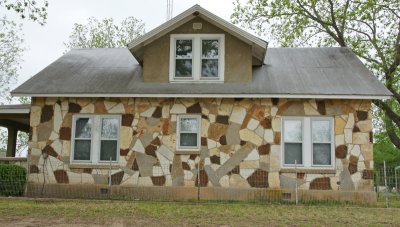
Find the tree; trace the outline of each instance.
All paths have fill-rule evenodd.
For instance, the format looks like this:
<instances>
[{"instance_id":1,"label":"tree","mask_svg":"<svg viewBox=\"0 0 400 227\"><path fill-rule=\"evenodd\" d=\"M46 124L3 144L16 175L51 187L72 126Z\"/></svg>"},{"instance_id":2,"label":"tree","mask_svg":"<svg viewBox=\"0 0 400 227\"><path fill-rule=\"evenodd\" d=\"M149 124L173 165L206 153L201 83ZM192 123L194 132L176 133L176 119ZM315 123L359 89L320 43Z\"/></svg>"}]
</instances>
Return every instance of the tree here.
<instances>
[{"instance_id":1,"label":"tree","mask_svg":"<svg viewBox=\"0 0 400 227\"><path fill-rule=\"evenodd\" d=\"M63 44L69 49L76 48L109 48L124 47L135 38L145 32L144 27L145 26L143 22L133 17L129 17L122 21L121 25L115 25L113 18L107 18L100 21L93 17L91 17L86 25L75 23L73 30L69 38L68 42Z\"/></svg>"},{"instance_id":2,"label":"tree","mask_svg":"<svg viewBox=\"0 0 400 227\"><path fill-rule=\"evenodd\" d=\"M354 0L293 0L248 0L243 4L241 0L236 0L234 12L231 17L233 22L243 25L260 33L264 33L276 40L284 47L311 46L338 46L350 48L385 85L393 94L393 98L385 101L377 100L372 101L380 110L383 116L384 127L392 144L400 149L400 138L399 134L400 120L400 92L399 88L400 62L400 2L396 0L366 0L362 1Z\"/></svg>"},{"instance_id":3,"label":"tree","mask_svg":"<svg viewBox=\"0 0 400 227\"><path fill-rule=\"evenodd\" d=\"M28 18L29 20L36 21L41 25L44 25L46 21L47 17L47 15L48 1L45 0L42 5L38 5L36 0L32 0L0 0L0 6L4 7L8 10L13 11L19 15L22 19Z\"/></svg>"},{"instance_id":4,"label":"tree","mask_svg":"<svg viewBox=\"0 0 400 227\"><path fill-rule=\"evenodd\" d=\"M22 54L25 49L23 46L23 40L21 32L21 25L18 25L4 17L5 18L0 19L0 78L0 105L11 101L9 94L10 89L10 85L15 82L18 76L18 70L20 69L20 65Z\"/></svg>"}]
</instances>

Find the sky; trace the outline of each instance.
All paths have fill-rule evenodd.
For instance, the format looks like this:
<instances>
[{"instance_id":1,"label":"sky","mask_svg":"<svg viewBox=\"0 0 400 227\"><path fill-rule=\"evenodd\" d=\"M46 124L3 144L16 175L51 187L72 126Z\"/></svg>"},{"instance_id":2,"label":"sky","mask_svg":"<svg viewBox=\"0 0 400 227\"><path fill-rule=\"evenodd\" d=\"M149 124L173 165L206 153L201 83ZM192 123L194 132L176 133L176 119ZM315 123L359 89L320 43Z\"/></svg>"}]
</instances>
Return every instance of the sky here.
<instances>
[{"instance_id":1,"label":"sky","mask_svg":"<svg viewBox=\"0 0 400 227\"><path fill-rule=\"evenodd\" d=\"M133 16L142 20L145 24L146 32L160 25L166 21L167 0L65 0L49 0L48 15L47 23L43 26L37 23L26 20L20 20L14 12L8 12L6 16L23 24L23 29L25 44L28 48L23 55L23 61L21 65L20 75L17 83L12 85L12 89L15 88L57 59L68 49L64 45L72 31L74 23L79 23L86 24L89 17L94 17L100 19L112 17L118 23L129 16ZM230 22L230 16L234 9L233 0L174 0L173 7L173 16L175 16L196 4L198 4L209 11ZM41 4L44 0L38 0Z\"/></svg>"}]
</instances>

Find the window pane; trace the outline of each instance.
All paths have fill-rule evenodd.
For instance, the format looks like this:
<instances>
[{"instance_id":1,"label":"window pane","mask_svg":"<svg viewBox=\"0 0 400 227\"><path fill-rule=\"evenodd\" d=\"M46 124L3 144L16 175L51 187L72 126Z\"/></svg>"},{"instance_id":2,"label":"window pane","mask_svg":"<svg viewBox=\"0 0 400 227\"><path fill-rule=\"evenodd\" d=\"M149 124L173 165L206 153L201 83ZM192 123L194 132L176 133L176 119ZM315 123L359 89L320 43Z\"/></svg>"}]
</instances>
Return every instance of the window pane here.
<instances>
[{"instance_id":1,"label":"window pane","mask_svg":"<svg viewBox=\"0 0 400 227\"><path fill-rule=\"evenodd\" d=\"M198 142L197 139L198 137L196 133L180 133L180 147L190 146L191 147L197 147Z\"/></svg>"},{"instance_id":2,"label":"window pane","mask_svg":"<svg viewBox=\"0 0 400 227\"><path fill-rule=\"evenodd\" d=\"M331 165L331 144L326 144L314 143L313 146L313 164L316 165Z\"/></svg>"},{"instance_id":3,"label":"window pane","mask_svg":"<svg viewBox=\"0 0 400 227\"><path fill-rule=\"evenodd\" d=\"M75 138L91 138L91 137L92 119L88 118L78 118L76 121L75 134Z\"/></svg>"},{"instance_id":4,"label":"window pane","mask_svg":"<svg viewBox=\"0 0 400 227\"><path fill-rule=\"evenodd\" d=\"M110 161L110 156L112 161L116 161L117 153L117 141L113 140L111 141L107 140L103 140L101 141L100 160L103 161Z\"/></svg>"},{"instance_id":5,"label":"window pane","mask_svg":"<svg viewBox=\"0 0 400 227\"><path fill-rule=\"evenodd\" d=\"M102 121L102 129L101 134L102 132L102 138L106 138L117 139L119 123L118 119L108 118L103 118Z\"/></svg>"},{"instance_id":6,"label":"window pane","mask_svg":"<svg viewBox=\"0 0 400 227\"><path fill-rule=\"evenodd\" d=\"M219 44L218 40L202 40L202 57L205 58L218 58L218 52Z\"/></svg>"},{"instance_id":7,"label":"window pane","mask_svg":"<svg viewBox=\"0 0 400 227\"><path fill-rule=\"evenodd\" d=\"M284 141L287 142L301 142L302 140L302 121L300 120L285 120L284 123Z\"/></svg>"},{"instance_id":8,"label":"window pane","mask_svg":"<svg viewBox=\"0 0 400 227\"><path fill-rule=\"evenodd\" d=\"M189 132L197 132L198 130L198 119L196 118L181 118L180 121L180 131Z\"/></svg>"},{"instance_id":9,"label":"window pane","mask_svg":"<svg viewBox=\"0 0 400 227\"><path fill-rule=\"evenodd\" d=\"M302 158L302 144L300 143L285 143L284 146L284 158L285 164L295 164L295 160L297 160L297 164L301 164L303 163Z\"/></svg>"},{"instance_id":10,"label":"window pane","mask_svg":"<svg viewBox=\"0 0 400 227\"><path fill-rule=\"evenodd\" d=\"M91 141L89 140L75 140L74 147L74 160L90 160L90 155Z\"/></svg>"},{"instance_id":11,"label":"window pane","mask_svg":"<svg viewBox=\"0 0 400 227\"><path fill-rule=\"evenodd\" d=\"M175 74L176 77L191 77L192 75L192 60L190 59L176 59Z\"/></svg>"},{"instance_id":12,"label":"window pane","mask_svg":"<svg viewBox=\"0 0 400 227\"><path fill-rule=\"evenodd\" d=\"M204 59L202 61L202 77L218 77L218 60Z\"/></svg>"},{"instance_id":13,"label":"window pane","mask_svg":"<svg viewBox=\"0 0 400 227\"><path fill-rule=\"evenodd\" d=\"M192 40L176 40L176 57L177 59L182 58L192 58Z\"/></svg>"},{"instance_id":14,"label":"window pane","mask_svg":"<svg viewBox=\"0 0 400 227\"><path fill-rule=\"evenodd\" d=\"M316 142L330 142L331 140L331 134L330 121L312 121L312 129L313 141Z\"/></svg>"}]
</instances>

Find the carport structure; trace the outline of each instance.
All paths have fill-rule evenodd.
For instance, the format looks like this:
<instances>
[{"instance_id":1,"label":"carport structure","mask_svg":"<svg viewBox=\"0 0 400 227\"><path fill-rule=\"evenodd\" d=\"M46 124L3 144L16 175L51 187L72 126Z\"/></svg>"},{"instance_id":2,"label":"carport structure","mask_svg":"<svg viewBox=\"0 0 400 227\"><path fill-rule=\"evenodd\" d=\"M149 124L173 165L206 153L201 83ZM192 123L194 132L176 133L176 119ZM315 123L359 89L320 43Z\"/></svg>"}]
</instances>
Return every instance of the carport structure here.
<instances>
[{"instance_id":1,"label":"carport structure","mask_svg":"<svg viewBox=\"0 0 400 227\"><path fill-rule=\"evenodd\" d=\"M20 131L29 133L30 129L30 104L22 104L18 105L0 105L0 127L6 127L8 132L8 137L6 157L15 157L16 153L17 135L19 130Z\"/></svg>"}]
</instances>

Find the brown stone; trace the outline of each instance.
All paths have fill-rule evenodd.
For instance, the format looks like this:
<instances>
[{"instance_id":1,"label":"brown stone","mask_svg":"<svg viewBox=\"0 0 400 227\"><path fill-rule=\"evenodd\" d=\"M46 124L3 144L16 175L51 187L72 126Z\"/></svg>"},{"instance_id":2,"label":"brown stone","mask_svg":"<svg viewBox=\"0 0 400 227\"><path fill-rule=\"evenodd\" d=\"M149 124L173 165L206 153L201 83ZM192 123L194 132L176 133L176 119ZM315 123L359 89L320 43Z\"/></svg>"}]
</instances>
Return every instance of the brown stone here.
<instances>
[{"instance_id":1,"label":"brown stone","mask_svg":"<svg viewBox=\"0 0 400 227\"><path fill-rule=\"evenodd\" d=\"M140 170L139 169L136 158L135 159L132 165L132 170L136 171Z\"/></svg>"},{"instance_id":2,"label":"brown stone","mask_svg":"<svg viewBox=\"0 0 400 227\"><path fill-rule=\"evenodd\" d=\"M56 170L55 172L54 170L54 175L57 182L58 183L68 184L69 183L69 179L66 171L64 170Z\"/></svg>"},{"instance_id":3,"label":"brown stone","mask_svg":"<svg viewBox=\"0 0 400 227\"><path fill-rule=\"evenodd\" d=\"M189 157L190 160L194 160L199 156L196 154L191 154Z\"/></svg>"},{"instance_id":4,"label":"brown stone","mask_svg":"<svg viewBox=\"0 0 400 227\"><path fill-rule=\"evenodd\" d=\"M246 114L246 115L240 128L240 129L244 129L248 127L247 126L249 122L252 117L250 114Z\"/></svg>"},{"instance_id":5,"label":"brown stone","mask_svg":"<svg viewBox=\"0 0 400 227\"><path fill-rule=\"evenodd\" d=\"M53 106L49 105L45 105L42 109L40 120L41 123L47 122L47 121L51 120L54 114Z\"/></svg>"},{"instance_id":6,"label":"brown stone","mask_svg":"<svg viewBox=\"0 0 400 227\"><path fill-rule=\"evenodd\" d=\"M129 149L120 149L120 154L121 156L125 156L129 153Z\"/></svg>"},{"instance_id":7,"label":"brown stone","mask_svg":"<svg viewBox=\"0 0 400 227\"><path fill-rule=\"evenodd\" d=\"M153 118L161 118L162 114L162 108L159 106L157 106L152 115Z\"/></svg>"},{"instance_id":8,"label":"brown stone","mask_svg":"<svg viewBox=\"0 0 400 227\"><path fill-rule=\"evenodd\" d=\"M373 170L369 170L365 169L362 171L362 179L372 179L374 178L374 174Z\"/></svg>"},{"instance_id":9,"label":"brown stone","mask_svg":"<svg viewBox=\"0 0 400 227\"><path fill-rule=\"evenodd\" d=\"M302 102L298 101L290 101L280 106L278 111L277 114L277 115L296 116L301 115L305 115L304 106Z\"/></svg>"},{"instance_id":10,"label":"brown stone","mask_svg":"<svg viewBox=\"0 0 400 227\"><path fill-rule=\"evenodd\" d=\"M276 106L279 104L279 98L272 98L272 104Z\"/></svg>"},{"instance_id":11,"label":"brown stone","mask_svg":"<svg viewBox=\"0 0 400 227\"><path fill-rule=\"evenodd\" d=\"M259 155L268 155L270 152L270 144L264 144L266 145L262 145L258 147L258 151Z\"/></svg>"},{"instance_id":12,"label":"brown stone","mask_svg":"<svg viewBox=\"0 0 400 227\"><path fill-rule=\"evenodd\" d=\"M72 113L67 113L63 119L62 126L63 127L72 127Z\"/></svg>"},{"instance_id":13,"label":"brown stone","mask_svg":"<svg viewBox=\"0 0 400 227\"><path fill-rule=\"evenodd\" d=\"M201 146L207 146L207 138L205 137L201 137Z\"/></svg>"},{"instance_id":14,"label":"brown stone","mask_svg":"<svg viewBox=\"0 0 400 227\"><path fill-rule=\"evenodd\" d=\"M248 182L251 187L260 188L267 188L269 187L268 182L268 172L263 170L258 169L250 176L247 179Z\"/></svg>"},{"instance_id":15,"label":"brown stone","mask_svg":"<svg viewBox=\"0 0 400 227\"><path fill-rule=\"evenodd\" d=\"M83 171L83 173L90 174L92 173L92 168L84 168Z\"/></svg>"},{"instance_id":16,"label":"brown stone","mask_svg":"<svg viewBox=\"0 0 400 227\"><path fill-rule=\"evenodd\" d=\"M127 127L131 126L134 118L134 115L132 114L123 114L122 116L121 125L124 126L129 126Z\"/></svg>"},{"instance_id":17,"label":"brown stone","mask_svg":"<svg viewBox=\"0 0 400 227\"><path fill-rule=\"evenodd\" d=\"M120 172L115 173L111 175L111 185L120 185L124 176L124 171L120 171Z\"/></svg>"},{"instance_id":18,"label":"brown stone","mask_svg":"<svg viewBox=\"0 0 400 227\"><path fill-rule=\"evenodd\" d=\"M185 170L191 170L191 169L187 162L182 162L182 169Z\"/></svg>"},{"instance_id":19,"label":"brown stone","mask_svg":"<svg viewBox=\"0 0 400 227\"><path fill-rule=\"evenodd\" d=\"M325 102L320 100L317 100L316 103L317 104L317 108L318 112L322 115L326 115L326 111Z\"/></svg>"},{"instance_id":20,"label":"brown stone","mask_svg":"<svg viewBox=\"0 0 400 227\"><path fill-rule=\"evenodd\" d=\"M45 153L56 158L58 157L58 153L49 145L47 145L43 148L42 153L43 154Z\"/></svg>"},{"instance_id":21,"label":"brown stone","mask_svg":"<svg viewBox=\"0 0 400 227\"><path fill-rule=\"evenodd\" d=\"M276 144L280 144L281 140L281 133L279 132L275 132L274 135L274 143Z\"/></svg>"},{"instance_id":22,"label":"brown stone","mask_svg":"<svg viewBox=\"0 0 400 227\"><path fill-rule=\"evenodd\" d=\"M196 177L195 186L206 187L208 183L208 176L205 170L200 170L199 179L200 183L199 181L198 183L197 176Z\"/></svg>"},{"instance_id":23,"label":"brown stone","mask_svg":"<svg viewBox=\"0 0 400 227\"><path fill-rule=\"evenodd\" d=\"M68 106L69 106L68 108L68 112L71 113L79 113L81 110L81 106L77 105L79 104L73 103L69 103Z\"/></svg>"},{"instance_id":24,"label":"brown stone","mask_svg":"<svg viewBox=\"0 0 400 227\"><path fill-rule=\"evenodd\" d=\"M240 166L238 165L239 166L235 166L232 170L227 173L227 175L238 174L240 174Z\"/></svg>"},{"instance_id":25,"label":"brown stone","mask_svg":"<svg viewBox=\"0 0 400 227\"><path fill-rule=\"evenodd\" d=\"M360 132L360 129L355 125L354 124L353 131L354 132Z\"/></svg>"},{"instance_id":26,"label":"brown stone","mask_svg":"<svg viewBox=\"0 0 400 227\"><path fill-rule=\"evenodd\" d=\"M187 113L200 114L202 112L201 107L199 103L196 103L191 106L187 108Z\"/></svg>"},{"instance_id":27,"label":"brown stone","mask_svg":"<svg viewBox=\"0 0 400 227\"><path fill-rule=\"evenodd\" d=\"M59 134L59 138L62 140L71 140L71 128L67 127L64 127L60 128Z\"/></svg>"},{"instance_id":28,"label":"brown stone","mask_svg":"<svg viewBox=\"0 0 400 227\"><path fill-rule=\"evenodd\" d=\"M53 129L54 129L53 121L47 121L47 122L39 124L37 128L37 138L39 142L42 141L47 141L49 138Z\"/></svg>"},{"instance_id":29,"label":"brown stone","mask_svg":"<svg viewBox=\"0 0 400 227\"><path fill-rule=\"evenodd\" d=\"M165 185L166 180L165 176L151 176L151 179L154 186L161 186Z\"/></svg>"},{"instance_id":30,"label":"brown stone","mask_svg":"<svg viewBox=\"0 0 400 227\"><path fill-rule=\"evenodd\" d=\"M221 145L227 145L226 136L224 135L220 137L219 141Z\"/></svg>"},{"instance_id":31,"label":"brown stone","mask_svg":"<svg viewBox=\"0 0 400 227\"><path fill-rule=\"evenodd\" d=\"M225 135L229 126L227 124L215 123L211 123L208 129L208 138L214 140L219 140L219 138L223 135Z\"/></svg>"},{"instance_id":32,"label":"brown stone","mask_svg":"<svg viewBox=\"0 0 400 227\"><path fill-rule=\"evenodd\" d=\"M212 164L218 164L219 166L220 162L220 158L221 157L214 155L210 157L210 160Z\"/></svg>"},{"instance_id":33,"label":"brown stone","mask_svg":"<svg viewBox=\"0 0 400 227\"><path fill-rule=\"evenodd\" d=\"M261 121L265 114L265 106L262 106L256 105L253 107L252 116L259 121Z\"/></svg>"},{"instance_id":34,"label":"brown stone","mask_svg":"<svg viewBox=\"0 0 400 227\"><path fill-rule=\"evenodd\" d=\"M242 140L240 142L241 147L242 146L246 145L247 142Z\"/></svg>"},{"instance_id":35,"label":"brown stone","mask_svg":"<svg viewBox=\"0 0 400 227\"><path fill-rule=\"evenodd\" d=\"M297 177L296 175L297 179L301 179L302 181L305 177L305 173L297 173Z\"/></svg>"},{"instance_id":36,"label":"brown stone","mask_svg":"<svg viewBox=\"0 0 400 227\"><path fill-rule=\"evenodd\" d=\"M229 116L227 116L217 115L216 120L216 122L221 124L228 125L229 125Z\"/></svg>"},{"instance_id":37,"label":"brown stone","mask_svg":"<svg viewBox=\"0 0 400 227\"><path fill-rule=\"evenodd\" d=\"M39 173L39 168L35 165L30 165L29 172L30 173Z\"/></svg>"},{"instance_id":38,"label":"brown stone","mask_svg":"<svg viewBox=\"0 0 400 227\"><path fill-rule=\"evenodd\" d=\"M351 175L357 172L357 169L358 157L357 157L353 155L351 155L349 159L349 164L348 169Z\"/></svg>"},{"instance_id":39,"label":"brown stone","mask_svg":"<svg viewBox=\"0 0 400 227\"><path fill-rule=\"evenodd\" d=\"M151 144L147 146L146 145L145 152L147 155L150 155L154 157L157 158L156 153L157 147Z\"/></svg>"},{"instance_id":40,"label":"brown stone","mask_svg":"<svg viewBox=\"0 0 400 227\"><path fill-rule=\"evenodd\" d=\"M264 119L260 121L260 125L265 129L271 129L272 127L272 123L270 118L264 118Z\"/></svg>"},{"instance_id":41,"label":"brown stone","mask_svg":"<svg viewBox=\"0 0 400 227\"><path fill-rule=\"evenodd\" d=\"M373 131L370 131L369 134L369 139L370 143L373 143Z\"/></svg>"},{"instance_id":42,"label":"brown stone","mask_svg":"<svg viewBox=\"0 0 400 227\"><path fill-rule=\"evenodd\" d=\"M356 111L357 121L363 121L368 119L368 112L366 111Z\"/></svg>"},{"instance_id":43,"label":"brown stone","mask_svg":"<svg viewBox=\"0 0 400 227\"><path fill-rule=\"evenodd\" d=\"M322 177L320 178L316 178L310 182L310 187L309 187L312 191L312 189L317 190L331 190L330 178L328 177Z\"/></svg>"},{"instance_id":44,"label":"brown stone","mask_svg":"<svg viewBox=\"0 0 400 227\"><path fill-rule=\"evenodd\" d=\"M164 118L163 120L162 118L162 129L163 135L169 135L169 130L170 124L169 119Z\"/></svg>"},{"instance_id":45,"label":"brown stone","mask_svg":"<svg viewBox=\"0 0 400 227\"><path fill-rule=\"evenodd\" d=\"M337 147L335 151L336 155L336 158L341 159L342 159L346 158L348 149L346 145L341 145Z\"/></svg>"},{"instance_id":46,"label":"brown stone","mask_svg":"<svg viewBox=\"0 0 400 227\"><path fill-rule=\"evenodd\" d=\"M104 104L104 99L101 98L101 99L96 100L95 104L94 102L95 108L95 113L107 113L107 111Z\"/></svg>"},{"instance_id":47,"label":"brown stone","mask_svg":"<svg viewBox=\"0 0 400 227\"><path fill-rule=\"evenodd\" d=\"M152 142L151 140L151 144L156 146L160 146L161 144L161 142L159 138L157 136L155 139L154 138Z\"/></svg>"}]
</instances>

